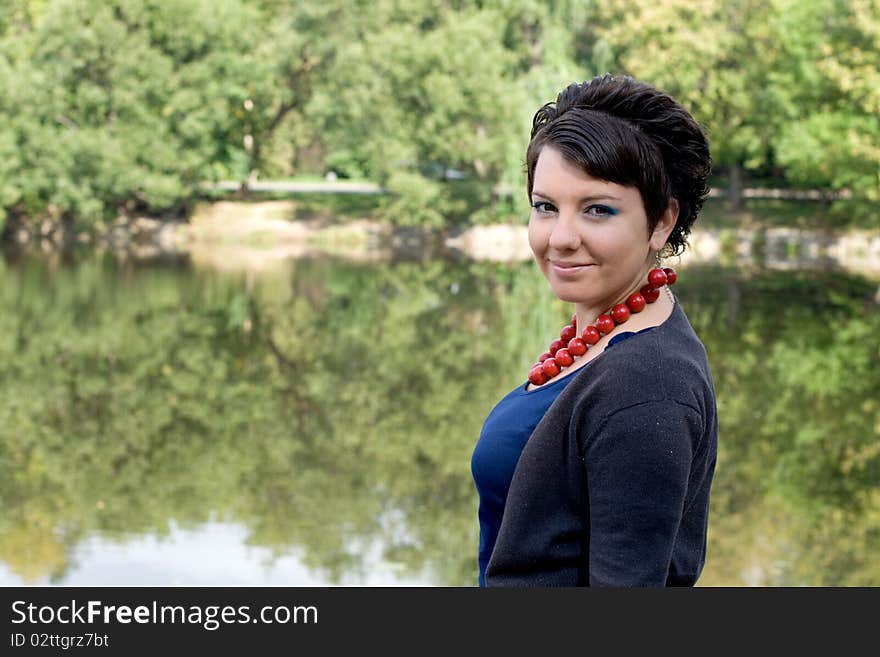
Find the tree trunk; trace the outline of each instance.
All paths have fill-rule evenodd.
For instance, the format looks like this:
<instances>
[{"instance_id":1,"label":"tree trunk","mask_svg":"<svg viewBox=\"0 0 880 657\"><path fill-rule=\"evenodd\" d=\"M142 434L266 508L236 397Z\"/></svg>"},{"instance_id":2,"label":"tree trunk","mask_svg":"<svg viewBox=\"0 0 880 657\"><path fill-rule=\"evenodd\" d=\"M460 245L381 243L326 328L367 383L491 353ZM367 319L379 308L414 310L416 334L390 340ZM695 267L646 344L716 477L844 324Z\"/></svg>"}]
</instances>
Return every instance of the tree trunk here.
<instances>
[{"instance_id":1,"label":"tree trunk","mask_svg":"<svg viewBox=\"0 0 880 657\"><path fill-rule=\"evenodd\" d=\"M738 163L730 165L729 174L728 201L729 205L729 210L733 212L739 212L742 206L743 178L743 173L742 166Z\"/></svg>"}]
</instances>

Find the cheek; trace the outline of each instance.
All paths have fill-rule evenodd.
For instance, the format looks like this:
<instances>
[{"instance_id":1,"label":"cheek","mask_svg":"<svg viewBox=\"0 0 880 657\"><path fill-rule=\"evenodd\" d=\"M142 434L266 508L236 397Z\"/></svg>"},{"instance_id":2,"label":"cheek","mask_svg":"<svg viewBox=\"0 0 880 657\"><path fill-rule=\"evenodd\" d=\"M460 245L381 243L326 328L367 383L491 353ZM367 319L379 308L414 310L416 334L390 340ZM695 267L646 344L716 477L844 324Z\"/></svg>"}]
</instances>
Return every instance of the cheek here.
<instances>
[{"instance_id":1,"label":"cheek","mask_svg":"<svg viewBox=\"0 0 880 657\"><path fill-rule=\"evenodd\" d=\"M607 226L604 230L595 232L590 247L600 256L611 259L624 259L637 252L637 247L639 240L636 235L626 228L621 226Z\"/></svg>"},{"instance_id":2,"label":"cheek","mask_svg":"<svg viewBox=\"0 0 880 657\"><path fill-rule=\"evenodd\" d=\"M528 227L528 242L533 252L537 255L543 253L546 248L546 244L547 240L542 231L535 221L530 221Z\"/></svg>"}]
</instances>

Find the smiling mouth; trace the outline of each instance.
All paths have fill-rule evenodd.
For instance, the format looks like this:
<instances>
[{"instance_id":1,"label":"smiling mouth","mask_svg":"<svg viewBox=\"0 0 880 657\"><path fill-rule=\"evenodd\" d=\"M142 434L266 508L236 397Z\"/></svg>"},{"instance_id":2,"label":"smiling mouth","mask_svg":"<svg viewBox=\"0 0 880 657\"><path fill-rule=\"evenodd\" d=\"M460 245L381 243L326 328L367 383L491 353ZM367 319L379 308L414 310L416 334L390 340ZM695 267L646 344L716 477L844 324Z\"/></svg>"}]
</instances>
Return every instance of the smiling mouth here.
<instances>
[{"instance_id":1,"label":"smiling mouth","mask_svg":"<svg viewBox=\"0 0 880 657\"><path fill-rule=\"evenodd\" d=\"M583 268L590 266L592 266L592 263L572 264L564 264L555 262L551 262L552 266L555 268L563 270L571 270Z\"/></svg>"},{"instance_id":2,"label":"smiling mouth","mask_svg":"<svg viewBox=\"0 0 880 657\"><path fill-rule=\"evenodd\" d=\"M560 280L571 279L576 279L579 275L583 273L592 266L592 264L564 266L552 262L552 270L555 277Z\"/></svg>"}]
</instances>

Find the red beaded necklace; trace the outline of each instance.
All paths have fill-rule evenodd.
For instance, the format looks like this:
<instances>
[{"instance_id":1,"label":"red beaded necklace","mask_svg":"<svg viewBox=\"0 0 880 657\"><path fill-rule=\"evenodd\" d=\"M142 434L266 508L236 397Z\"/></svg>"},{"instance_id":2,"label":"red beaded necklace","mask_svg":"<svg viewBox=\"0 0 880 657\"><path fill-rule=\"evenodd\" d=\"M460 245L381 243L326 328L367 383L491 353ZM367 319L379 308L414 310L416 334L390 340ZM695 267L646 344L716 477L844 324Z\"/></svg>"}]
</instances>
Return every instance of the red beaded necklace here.
<instances>
[{"instance_id":1,"label":"red beaded necklace","mask_svg":"<svg viewBox=\"0 0 880 657\"><path fill-rule=\"evenodd\" d=\"M677 275L674 269L656 267L648 273L647 284L628 296L625 302L616 304L607 312L600 315L593 324L585 327L580 337L576 337L577 315L573 314L571 322L561 330L560 337L551 343L547 352L543 353L529 371L528 380L536 386L540 386L556 376L565 368L571 365L576 358L586 353L589 347L596 344L602 336L609 333L618 325L625 323L633 313L641 312L647 303L654 303L659 297L661 288L665 285L672 285L677 281Z\"/></svg>"}]
</instances>

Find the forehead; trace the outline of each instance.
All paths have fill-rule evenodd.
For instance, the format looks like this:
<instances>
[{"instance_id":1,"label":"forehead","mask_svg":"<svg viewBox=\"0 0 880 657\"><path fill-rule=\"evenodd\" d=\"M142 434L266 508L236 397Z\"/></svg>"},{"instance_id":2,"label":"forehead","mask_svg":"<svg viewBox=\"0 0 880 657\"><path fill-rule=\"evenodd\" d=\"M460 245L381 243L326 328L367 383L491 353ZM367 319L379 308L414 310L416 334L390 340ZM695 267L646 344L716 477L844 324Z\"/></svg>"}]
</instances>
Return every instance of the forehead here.
<instances>
[{"instance_id":1,"label":"forehead","mask_svg":"<svg viewBox=\"0 0 880 657\"><path fill-rule=\"evenodd\" d=\"M547 196L559 201L570 198L579 199L586 196L612 197L624 201L640 201L641 197L637 187L627 186L593 177L586 172L582 168L566 159L559 150L549 144L542 148L537 160L533 176L533 195Z\"/></svg>"}]
</instances>

